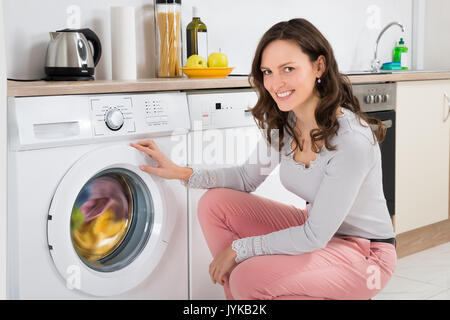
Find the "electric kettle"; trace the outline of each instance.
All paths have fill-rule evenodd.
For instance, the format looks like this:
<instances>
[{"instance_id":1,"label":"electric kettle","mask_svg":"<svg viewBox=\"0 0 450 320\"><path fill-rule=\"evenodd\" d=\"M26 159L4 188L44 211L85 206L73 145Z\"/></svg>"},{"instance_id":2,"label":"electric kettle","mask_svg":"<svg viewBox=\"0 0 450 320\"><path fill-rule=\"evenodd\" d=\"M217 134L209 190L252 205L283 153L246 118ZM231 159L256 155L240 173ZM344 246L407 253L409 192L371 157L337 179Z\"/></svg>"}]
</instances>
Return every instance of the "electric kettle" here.
<instances>
[{"instance_id":1,"label":"electric kettle","mask_svg":"<svg viewBox=\"0 0 450 320\"><path fill-rule=\"evenodd\" d=\"M47 48L45 68L45 72L47 76L45 80L53 81L58 80L64 81L79 80L94 80L95 69L100 59L102 51L100 40L96 34L88 28L82 29L65 29L54 32L50 32L50 41ZM92 48L89 44L90 41Z\"/></svg>"}]
</instances>

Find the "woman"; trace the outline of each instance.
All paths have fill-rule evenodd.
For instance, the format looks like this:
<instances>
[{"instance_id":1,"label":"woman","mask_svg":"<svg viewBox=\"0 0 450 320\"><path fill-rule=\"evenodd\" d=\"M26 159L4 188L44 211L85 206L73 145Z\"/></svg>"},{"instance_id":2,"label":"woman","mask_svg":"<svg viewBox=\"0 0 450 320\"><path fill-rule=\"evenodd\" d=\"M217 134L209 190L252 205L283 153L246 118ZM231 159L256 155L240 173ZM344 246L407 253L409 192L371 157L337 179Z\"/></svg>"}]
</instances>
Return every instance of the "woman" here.
<instances>
[{"instance_id":1,"label":"woman","mask_svg":"<svg viewBox=\"0 0 450 320\"><path fill-rule=\"evenodd\" d=\"M252 112L269 145L280 152L280 179L285 187L310 203L304 210L251 194L267 177L260 172L263 165L246 163L236 167L215 169L185 168L177 166L163 155L152 140L132 145L158 161L158 168L147 166L141 168L152 174L171 179L180 179L191 187L209 188L198 204L198 216L205 237L214 258L210 266L210 275L213 282L223 285L227 299L368 299L380 292L393 274L396 264L395 236L383 193L380 149L378 143L384 139L385 129L378 119L368 118L361 112L359 102L353 94L348 78L340 74L330 44L312 24L301 18L273 25L262 37L255 53L250 78L259 98ZM378 124L378 131L374 134L368 124ZM270 138L278 130L278 139Z\"/></svg>"}]
</instances>

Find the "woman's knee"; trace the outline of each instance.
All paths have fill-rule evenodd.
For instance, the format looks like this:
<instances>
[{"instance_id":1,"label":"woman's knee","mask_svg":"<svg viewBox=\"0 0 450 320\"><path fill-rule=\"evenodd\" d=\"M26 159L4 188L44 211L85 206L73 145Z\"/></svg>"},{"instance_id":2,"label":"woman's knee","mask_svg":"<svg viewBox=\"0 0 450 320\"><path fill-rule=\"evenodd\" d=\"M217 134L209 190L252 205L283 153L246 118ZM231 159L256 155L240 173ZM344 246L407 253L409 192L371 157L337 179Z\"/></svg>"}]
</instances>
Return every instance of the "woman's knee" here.
<instances>
[{"instance_id":1,"label":"woman's knee","mask_svg":"<svg viewBox=\"0 0 450 320\"><path fill-rule=\"evenodd\" d=\"M229 282L230 291L234 299L239 300L250 300L271 299L271 296L264 289L263 279L261 278L259 273L257 269L257 264L253 263L256 257L244 261L239 264L235 267L230 275Z\"/></svg>"},{"instance_id":2,"label":"woman's knee","mask_svg":"<svg viewBox=\"0 0 450 320\"><path fill-rule=\"evenodd\" d=\"M235 267L230 275L229 279L229 283L230 291L232 295L235 300L249 300L254 299L250 282L248 277L250 274L245 275L248 271L248 268L245 268L246 260Z\"/></svg>"},{"instance_id":3,"label":"woman's knee","mask_svg":"<svg viewBox=\"0 0 450 320\"><path fill-rule=\"evenodd\" d=\"M198 204L197 213L199 221L203 221L206 218L211 216L211 211L215 212L218 207L218 204L226 198L227 188L213 188L208 190L200 197Z\"/></svg>"}]
</instances>

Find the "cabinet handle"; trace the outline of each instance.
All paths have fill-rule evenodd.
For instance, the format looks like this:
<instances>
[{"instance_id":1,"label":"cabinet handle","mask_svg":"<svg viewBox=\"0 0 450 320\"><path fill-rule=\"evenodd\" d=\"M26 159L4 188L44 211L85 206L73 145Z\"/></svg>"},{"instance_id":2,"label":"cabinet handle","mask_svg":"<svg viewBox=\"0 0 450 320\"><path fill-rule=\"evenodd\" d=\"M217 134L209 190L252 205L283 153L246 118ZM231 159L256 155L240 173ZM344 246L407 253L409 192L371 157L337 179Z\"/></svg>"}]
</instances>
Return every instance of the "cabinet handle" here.
<instances>
[{"instance_id":1,"label":"cabinet handle","mask_svg":"<svg viewBox=\"0 0 450 320\"><path fill-rule=\"evenodd\" d=\"M450 100L449 96L445 93L444 94L444 98L446 102L447 110L448 108L447 113L444 117L444 122L446 122L450 115ZM445 114L445 111L444 112Z\"/></svg>"}]
</instances>

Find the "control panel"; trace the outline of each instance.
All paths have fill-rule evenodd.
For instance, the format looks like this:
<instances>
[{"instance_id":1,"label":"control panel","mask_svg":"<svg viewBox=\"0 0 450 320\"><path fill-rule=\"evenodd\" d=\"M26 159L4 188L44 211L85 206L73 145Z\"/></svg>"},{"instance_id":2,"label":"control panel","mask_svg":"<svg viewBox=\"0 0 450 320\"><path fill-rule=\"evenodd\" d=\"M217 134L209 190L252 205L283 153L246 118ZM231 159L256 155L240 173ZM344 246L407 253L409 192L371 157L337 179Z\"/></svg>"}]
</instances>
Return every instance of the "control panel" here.
<instances>
[{"instance_id":1,"label":"control panel","mask_svg":"<svg viewBox=\"0 0 450 320\"><path fill-rule=\"evenodd\" d=\"M113 93L109 94L45 96L37 97L8 97L8 115L12 130L18 133L10 144L12 150L31 150L35 148L55 147L69 145L94 143L104 141L108 141L167 135L178 134L189 131L190 125L186 93L177 91L167 91L130 94Z\"/></svg>"},{"instance_id":2,"label":"control panel","mask_svg":"<svg viewBox=\"0 0 450 320\"><path fill-rule=\"evenodd\" d=\"M111 136L133 134L146 134L168 132L176 129L189 128L189 118L186 94L181 92L167 92L165 93L157 93L122 95L118 94L106 95L101 95L90 97L91 120L93 132L95 136Z\"/></svg>"},{"instance_id":3,"label":"control panel","mask_svg":"<svg viewBox=\"0 0 450 320\"><path fill-rule=\"evenodd\" d=\"M99 97L90 99L94 134L97 136L110 135L116 132L122 132L131 133L137 131L133 117L133 102L131 97Z\"/></svg>"},{"instance_id":4,"label":"control panel","mask_svg":"<svg viewBox=\"0 0 450 320\"><path fill-rule=\"evenodd\" d=\"M357 97L360 103L361 109L364 112L373 112L387 110L395 110L396 92L396 87L395 83L375 83L371 84L355 84L352 86L354 95Z\"/></svg>"},{"instance_id":5,"label":"control panel","mask_svg":"<svg viewBox=\"0 0 450 320\"><path fill-rule=\"evenodd\" d=\"M163 126L168 124L168 118L167 107L158 96L153 98L147 99L144 100L146 117L146 123L150 126L154 126L158 127Z\"/></svg>"},{"instance_id":6,"label":"control panel","mask_svg":"<svg viewBox=\"0 0 450 320\"><path fill-rule=\"evenodd\" d=\"M215 129L248 126L256 125L254 119L250 111L255 105L258 99L257 94L252 90L235 90L228 91L224 90L220 91L205 91L200 93L194 92L188 92L187 96L191 121L191 129L196 130Z\"/></svg>"}]
</instances>

